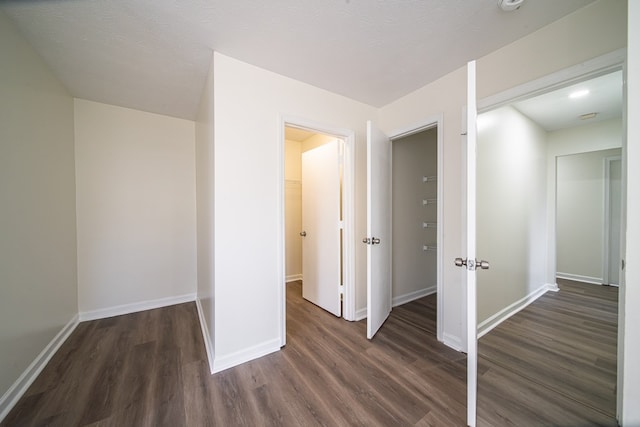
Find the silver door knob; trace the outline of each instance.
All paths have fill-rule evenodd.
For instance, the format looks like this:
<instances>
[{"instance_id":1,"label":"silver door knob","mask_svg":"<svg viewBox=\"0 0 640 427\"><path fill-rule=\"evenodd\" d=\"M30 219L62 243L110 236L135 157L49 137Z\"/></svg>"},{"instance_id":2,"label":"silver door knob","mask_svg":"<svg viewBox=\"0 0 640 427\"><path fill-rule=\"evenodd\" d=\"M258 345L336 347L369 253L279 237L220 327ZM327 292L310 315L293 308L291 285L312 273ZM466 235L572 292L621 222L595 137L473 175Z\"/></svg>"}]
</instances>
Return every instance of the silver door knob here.
<instances>
[{"instance_id":1,"label":"silver door knob","mask_svg":"<svg viewBox=\"0 0 640 427\"><path fill-rule=\"evenodd\" d=\"M479 268L485 270L489 269L489 262L487 261L482 260L480 261L476 260L476 263L475 268L477 269Z\"/></svg>"},{"instance_id":2,"label":"silver door knob","mask_svg":"<svg viewBox=\"0 0 640 427\"><path fill-rule=\"evenodd\" d=\"M366 237L362 239L362 242L366 244L370 244L371 243L371 239L370 239Z\"/></svg>"},{"instance_id":3,"label":"silver door knob","mask_svg":"<svg viewBox=\"0 0 640 427\"><path fill-rule=\"evenodd\" d=\"M303 231L299 233L300 236L305 237L307 235L306 231Z\"/></svg>"},{"instance_id":4,"label":"silver door knob","mask_svg":"<svg viewBox=\"0 0 640 427\"><path fill-rule=\"evenodd\" d=\"M467 260L462 258L455 258L455 265L459 267L466 266L467 262Z\"/></svg>"},{"instance_id":5,"label":"silver door knob","mask_svg":"<svg viewBox=\"0 0 640 427\"><path fill-rule=\"evenodd\" d=\"M380 244L380 239L378 238L373 237L371 240L371 244L373 245L376 244Z\"/></svg>"}]
</instances>

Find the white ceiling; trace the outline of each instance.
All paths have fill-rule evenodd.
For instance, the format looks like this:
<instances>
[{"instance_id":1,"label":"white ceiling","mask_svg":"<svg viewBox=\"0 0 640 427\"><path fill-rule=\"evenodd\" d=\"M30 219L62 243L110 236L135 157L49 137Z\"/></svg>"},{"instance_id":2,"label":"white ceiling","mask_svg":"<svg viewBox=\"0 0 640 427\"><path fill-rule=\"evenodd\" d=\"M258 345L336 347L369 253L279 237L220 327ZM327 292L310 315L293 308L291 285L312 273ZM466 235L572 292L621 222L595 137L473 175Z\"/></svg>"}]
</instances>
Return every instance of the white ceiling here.
<instances>
[{"instance_id":1,"label":"white ceiling","mask_svg":"<svg viewBox=\"0 0 640 427\"><path fill-rule=\"evenodd\" d=\"M311 137L317 134L313 132L307 130L286 126L285 129L285 139L291 141L302 142Z\"/></svg>"},{"instance_id":2,"label":"white ceiling","mask_svg":"<svg viewBox=\"0 0 640 427\"><path fill-rule=\"evenodd\" d=\"M623 87L622 70L605 75L544 94L536 97L521 101L512 104L516 109L536 122L547 131L552 131L615 118L622 117ZM569 95L581 90L589 90L588 94L578 98L570 98ZM579 116L590 113L596 113L596 117L584 120Z\"/></svg>"},{"instance_id":3,"label":"white ceiling","mask_svg":"<svg viewBox=\"0 0 640 427\"><path fill-rule=\"evenodd\" d=\"M384 105L462 66L470 59L478 58L536 30L588 4L594 0L528 0L518 11L507 13L497 8L497 0L115 0L3 0L0 5L71 93L76 97L189 119L195 118L210 61L212 50L377 107Z\"/></svg>"}]
</instances>

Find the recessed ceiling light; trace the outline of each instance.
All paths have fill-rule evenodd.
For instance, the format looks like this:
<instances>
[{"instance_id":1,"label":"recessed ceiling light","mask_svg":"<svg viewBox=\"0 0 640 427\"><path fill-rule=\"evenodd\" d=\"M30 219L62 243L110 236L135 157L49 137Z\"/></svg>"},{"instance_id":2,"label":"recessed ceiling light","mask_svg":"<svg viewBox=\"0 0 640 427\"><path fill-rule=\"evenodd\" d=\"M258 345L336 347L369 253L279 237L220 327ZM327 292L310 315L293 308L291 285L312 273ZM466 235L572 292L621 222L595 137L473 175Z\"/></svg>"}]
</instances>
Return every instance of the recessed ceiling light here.
<instances>
[{"instance_id":1,"label":"recessed ceiling light","mask_svg":"<svg viewBox=\"0 0 640 427\"><path fill-rule=\"evenodd\" d=\"M569 96L569 98L574 99L583 97L589 94L589 90L587 89L583 89L571 93Z\"/></svg>"},{"instance_id":2,"label":"recessed ceiling light","mask_svg":"<svg viewBox=\"0 0 640 427\"><path fill-rule=\"evenodd\" d=\"M587 113L580 116L578 117L582 120L585 120L592 119L596 117L598 113L596 112L590 112L592 113Z\"/></svg>"},{"instance_id":3,"label":"recessed ceiling light","mask_svg":"<svg viewBox=\"0 0 640 427\"><path fill-rule=\"evenodd\" d=\"M525 0L498 0L498 6L504 11L511 11L519 9L522 4Z\"/></svg>"}]
</instances>

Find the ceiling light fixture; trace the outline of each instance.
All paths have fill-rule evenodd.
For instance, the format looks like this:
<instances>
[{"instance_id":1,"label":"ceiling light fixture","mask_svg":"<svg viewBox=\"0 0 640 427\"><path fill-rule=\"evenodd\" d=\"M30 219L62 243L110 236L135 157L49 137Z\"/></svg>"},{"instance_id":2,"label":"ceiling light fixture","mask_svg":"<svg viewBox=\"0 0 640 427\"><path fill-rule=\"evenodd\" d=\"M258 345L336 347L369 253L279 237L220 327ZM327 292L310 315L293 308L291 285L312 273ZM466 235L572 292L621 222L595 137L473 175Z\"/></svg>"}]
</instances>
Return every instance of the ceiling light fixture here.
<instances>
[{"instance_id":1,"label":"ceiling light fixture","mask_svg":"<svg viewBox=\"0 0 640 427\"><path fill-rule=\"evenodd\" d=\"M590 112L592 113L587 113L579 116L579 117L581 120L585 120L592 119L596 117L598 113L596 112Z\"/></svg>"},{"instance_id":2,"label":"ceiling light fixture","mask_svg":"<svg viewBox=\"0 0 640 427\"><path fill-rule=\"evenodd\" d=\"M504 11L512 11L516 10L520 8L524 1L525 0L498 0L498 7Z\"/></svg>"},{"instance_id":3,"label":"ceiling light fixture","mask_svg":"<svg viewBox=\"0 0 640 427\"><path fill-rule=\"evenodd\" d=\"M587 89L581 89L583 90L579 90L572 92L569 96L569 98L574 99L583 97L589 94L589 90Z\"/></svg>"}]
</instances>

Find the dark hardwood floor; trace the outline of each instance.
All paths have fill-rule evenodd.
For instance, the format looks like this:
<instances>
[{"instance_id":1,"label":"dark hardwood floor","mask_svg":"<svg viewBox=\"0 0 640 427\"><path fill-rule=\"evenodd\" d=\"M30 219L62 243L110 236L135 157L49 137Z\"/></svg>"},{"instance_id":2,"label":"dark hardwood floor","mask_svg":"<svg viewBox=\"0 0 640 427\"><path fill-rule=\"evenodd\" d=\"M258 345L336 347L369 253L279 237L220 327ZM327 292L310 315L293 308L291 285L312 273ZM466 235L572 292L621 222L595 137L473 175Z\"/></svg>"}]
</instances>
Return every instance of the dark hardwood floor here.
<instances>
[{"instance_id":1,"label":"dark hardwood floor","mask_svg":"<svg viewBox=\"0 0 640 427\"><path fill-rule=\"evenodd\" d=\"M396 308L372 342L365 339L366 322L344 322L302 299L300 282L287 285L287 345L283 350L211 376L209 372L195 305L191 303L80 324L4 421L1 426L303 426L316 425L339 426L363 425L370 426L412 425L425 426L466 426L466 356L435 341L436 298L435 294ZM616 327L609 313L608 334L600 335L600 321L586 319L589 312L607 312L597 298L583 292L590 305L583 306L565 293L565 285L561 293L545 295L539 301L546 318L539 319L526 309L481 340L479 417L478 425L614 425L606 410L593 408L612 389L609 374L616 369L604 344ZM541 371L555 378L557 383L571 383L572 389L562 393L531 379ZM531 355L531 348L557 354L547 362L537 359L509 365L513 355ZM596 366L594 376L567 370L576 366L565 358ZM579 340L568 339L558 323L572 325L581 330ZM576 389L595 386L601 390L588 392L590 404L579 403ZM529 339L527 325L541 337ZM558 345L558 350L542 350L542 345ZM593 340L598 342L591 355Z\"/></svg>"},{"instance_id":2,"label":"dark hardwood floor","mask_svg":"<svg viewBox=\"0 0 640 427\"><path fill-rule=\"evenodd\" d=\"M614 287L600 286L558 279L560 292L548 292L522 311L509 319L479 340L478 426L513 425L546 425L579 426L595 425L616 426L617 303L619 290Z\"/></svg>"},{"instance_id":3,"label":"dark hardwood floor","mask_svg":"<svg viewBox=\"0 0 640 427\"><path fill-rule=\"evenodd\" d=\"M435 296L397 307L373 341L365 339L366 323L344 321L303 300L300 283L291 283L287 291L287 346L281 351L214 375L209 373L195 305L191 303L80 324L4 421L2 426L148 426L253 426L270 425L293 426L321 425L334 426L359 425L465 425L466 380L465 357L435 340Z\"/></svg>"}]
</instances>

